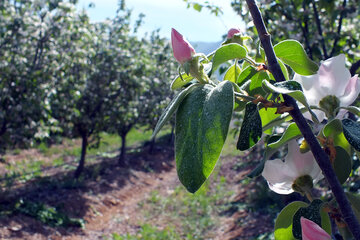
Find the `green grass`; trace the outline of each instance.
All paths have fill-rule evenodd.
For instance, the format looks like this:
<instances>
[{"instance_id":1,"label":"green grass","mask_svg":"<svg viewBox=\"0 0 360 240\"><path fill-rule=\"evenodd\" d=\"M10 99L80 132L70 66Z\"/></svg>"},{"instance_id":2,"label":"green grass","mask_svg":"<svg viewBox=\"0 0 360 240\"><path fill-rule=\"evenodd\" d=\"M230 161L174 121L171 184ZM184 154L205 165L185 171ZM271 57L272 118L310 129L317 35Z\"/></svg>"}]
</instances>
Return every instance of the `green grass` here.
<instances>
[{"instance_id":1,"label":"green grass","mask_svg":"<svg viewBox=\"0 0 360 240\"><path fill-rule=\"evenodd\" d=\"M189 194L183 186L178 186L166 196L161 195L158 191L153 191L146 200L138 203L144 217L144 222L139 224L144 227L147 222L152 222L152 228L142 228L136 235L113 235L113 239L127 239L167 239L171 240L184 239L188 240L199 239L210 239L214 237L214 229L221 225L219 218L219 214L228 208L227 200L233 194L227 187L226 181L224 177L218 175L218 167L214 172L210 180L205 183L195 194ZM156 226L156 218L161 218L160 222L164 222L168 223L164 230L159 230ZM153 233L154 238L140 238L137 236L144 236L144 231ZM167 236L163 234L172 234ZM163 236L166 238L161 238Z\"/></svg>"},{"instance_id":2,"label":"green grass","mask_svg":"<svg viewBox=\"0 0 360 240\"><path fill-rule=\"evenodd\" d=\"M77 145L74 146L74 139L64 139L63 144L61 145L48 146L44 141L35 147L43 154L48 157L58 154L65 156L72 156L79 157L81 153L81 141L77 141ZM105 132L100 134L100 144L96 147L92 147L90 144L87 151L87 155L102 155L119 149L121 145L121 138L116 134L110 134ZM128 134L126 140L127 147L139 146L146 141L150 140L152 134L152 130L148 130L145 126L140 128L133 128ZM158 134L158 138L170 133L171 129L170 127L166 127Z\"/></svg>"},{"instance_id":3,"label":"green grass","mask_svg":"<svg viewBox=\"0 0 360 240\"><path fill-rule=\"evenodd\" d=\"M57 226L70 227L84 227L84 220L71 218L66 215L59 210L53 207L51 207L42 203L21 200L16 203L14 211L33 217L45 224L53 227Z\"/></svg>"},{"instance_id":4,"label":"green grass","mask_svg":"<svg viewBox=\"0 0 360 240\"><path fill-rule=\"evenodd\" d=\"M140 231L135 235L128 234L124 235L120 235L116 233L113 233L111 239L116 240L181 240L180 236L179 235L175 230L173 227L166 227L165 229L161 230L148 224L144 224L143 226L142 224Z\"/></svg>"}]
</instances>

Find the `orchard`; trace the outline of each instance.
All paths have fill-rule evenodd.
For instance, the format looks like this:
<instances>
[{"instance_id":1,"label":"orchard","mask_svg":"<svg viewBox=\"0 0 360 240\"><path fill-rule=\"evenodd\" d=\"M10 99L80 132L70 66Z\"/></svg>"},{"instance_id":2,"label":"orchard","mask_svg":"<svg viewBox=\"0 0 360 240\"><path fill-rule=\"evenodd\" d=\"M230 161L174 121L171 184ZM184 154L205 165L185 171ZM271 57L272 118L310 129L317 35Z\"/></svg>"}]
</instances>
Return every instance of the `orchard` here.
<instances>
[{"instance_id":1,"label":"orchard","mask_svg":"<svg viewBox=\"0 0 360 240\"><path fill-rule=\"evenodd\" d=\"M143 15L133 24L131 11L126 8L125 1L120 1L115 17L101 22L91 22L86 12L76 10L76 1L63 1L59 0L37 1L5 0L0 3L0 147L2 154L17 148L24 149L43 143L54 144L62 138L77 139L81 142L81 150L76 167L72 173L74 179L82 179L86 166L86 159L89 149L99 147L103 134L113 134L119 137L119 153L116 157L117 166L123 168L132 164L126 154L128 134L134 129L151 130L153 135L148 140L150 154L156 151L156 137L163 128L171 128L175 133L175 162L178 179L188 192L195 193L207 182L221 158L221 154L235 122L240 123L237 133L236 150L239 155L257 148L261 150L261 159L246 177L252 181L264 177L269 190L284 196L297 192L301 199L289 203L275 215L273 237L278 240L297 239L311 240L330 239L360 239L360 197L358 189L360 140L360 111L358 99L360 91L360 34L359 1L313 1L282 0L272 1L234 0L230 4L246 23L246 29L232 28L224 33L224 40L218 48L209 54L197 52L190 42L176 29L169 30L169 40L160 36L159 30L140 38L136 33L143 23ZM197 11L209 10L217 16L222 10L208 1L201 3L184 1Z\"/></svg>"}]
</instances>

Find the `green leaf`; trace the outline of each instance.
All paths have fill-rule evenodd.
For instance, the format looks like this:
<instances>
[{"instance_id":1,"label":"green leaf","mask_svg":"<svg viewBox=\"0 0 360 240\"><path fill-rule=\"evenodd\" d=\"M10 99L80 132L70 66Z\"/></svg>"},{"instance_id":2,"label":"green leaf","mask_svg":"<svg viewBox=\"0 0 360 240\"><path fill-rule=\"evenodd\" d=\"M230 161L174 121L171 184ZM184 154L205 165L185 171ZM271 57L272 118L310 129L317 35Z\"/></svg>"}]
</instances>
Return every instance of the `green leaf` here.
<instances>
[{"instance_id":1,"label":"green leaf","mask_svg":"<svg viewBox=\"0 0 360 240\"><path fill-rule=\"evenodd\" d=\"M277 57L281 59L284 63L288 65L297 73L301 75L312 75L317 73L319 66L311 60L307 55L303 47L298 41L294 40L286 40L279 43L274 46L274 50Z\"/></svg>"},{"instance_id":2,"label":"green leaf","mask_svg":"<svg viewBox=\"0 0 360 240\"><path fill-rule=\"evenodd\" d=\"M240 86L242 86L246 81L250 79L258 72L254 67L250 65L243 69L243 71L241 71L241 73L238 78L236 83Z\"/></svg>"},{"instance_id":3,"label":"green leaf","mask_svg":"<svg viewBox=\"0 0 360 240\"><path fill-rule=\"evenodd\" d=\"M271 135L272 133L272 129L270 128L265 131L264 130L264 126L271 122L275 119L279 117L279 114L274 113L278 110L275 108L271 108L265 109L267 108L263 108L259 110L260 118L261 116L262 127L265 134Z\"/></svg>"},{"instance_id":4,"label":"green leaf","mask_svg":"<svg viewBox=\"0 0 360 240\"><path fill-rule=\"evenodd\" d=\"M222 64L230 60L235 59L242 59L246 57L247 56L247 52L245 48L244 47L240 45L235 43L230 43L232 44L227 44L217 49L213 58L212 72L213 72Z\"/></svg>"},{"instance_id":5,"label":"green leaf","mask_svg":"<svg viewBox=\"0 0 360 240\"><path fill-rule=\"evenodd\" d=\"M247 66L241 73L238 78L236 83L240 86L242 86L249 94L249 95L253 96L257 94L264 95L265 93L262 87L262 83L263 79L270 80L270 77L267 72L263 71L258 71L252 66ZM245 85L248 80L251 80L250 84L245 87Z\"/></svg>"},{"instance_id":6,"label":"green leaf","mask_svg":"<svg viewBox=\"0 0 360 240\"><path fill-rule=\"evenodd\" d=\"M333 163L333 167L335 172L338 179L341 184L345 183L349 176L351 172L352 168L352 160L350 156L346 150L341 147L337 146L335 148L336 152L336 156L334 161Z\"/></svg>"},{"instance_id":7,"label":"green leaf","mask_svg":"<svg viewBox=\"0 0 360 240\"><path fill-rule=\"evenodd\" d=\"M262 134L262 125L261 120L258 109L256 104L249 102L246 106L244 119L241 128L239 138L237 144L237 149L243 151L248 149L255 145L260 139Z\"/></svg>"},{"instance_id":8,"label":"green leaf","mask_svg":"<svg viewBox=\"0 0 360 240\"><path fill-rule=\"evenodd\" d=\"M191 85L182 91L176 96L175 96L166 108L160 117L155 128L151 138L154 138L161 129L171 117L175 112L185 97L192 91L197 87L202 86L199 84L193 84Z\"/></svg>"},{"instance_id":9,"label":"green leaf","mask_svg":"<svg viewBox=\"0 0 360 240\"><path fill-rule=\"evenodd\" d=\"M194 3L193 7L196 11L201 12L203 6L197 3Z\"/></svg>"},{"instance_id":10,"label":"green leaf","mask_svg":"<svg viewBox=\"0 0 360 240\"><path fill-rule=\"evenodd\" d=\"M347 192L345 193L354 211L355 215L359 222L360 218L360 196L358 195L356 195L352 193Z\"/></svg>"},{"instance_id":11,"label":"green leaf","mask_svg":"<svg viewBox=\"0 0 360 240\"><path fill-rule=\"evenodd\" d=\"M289 74L287 69L283 62L278 58L277 59L282 71L285 78L285 80L289 80Z\"/></svg>"},{"instance_id":12,"label":"green leaf","mask_svg":"<svg viewBox=\"0 0 360 240\"><path fill-rule=\"evenodd\" d=\"M360 124L350 119L343 119L342 122L343 130L345 137L350 144L352 146L356 149L354 150L360 151Z\"/></svg>"},{"instance_id":13,"label":"green leaf","mask_svg":"<svg viewBox=\"0 0 360 240\"><path fill-rule=\"evenodd\" d=\"M226 80L230 81L234 83L236 83L237 79L240 74L241 70L238 64L234 64L230 67L229 67L224 76L224 80Z\"/></svg>"},{"instance_id":14,"label":"green leaf","mask_svg":"<svg viewBox=\"0 0 360 240\"><path fill-rule=\"evenodd\" d=\"M335 146L339 146L346 150L349 153L347 154L351 154L351 146L345 137L343 133L342 123L341 120L337 119L333 119L332 121L328 122L322 130L322 134L324 137L333 139L334 145Z\"/></svg>"},{"instance_id":15,"label":"green leaf","mask_svg":"<svg viewBox=\"0 0 360 240\"><path fill-rule=\"evenodd\" d=\"M339 109L344 109L358 116L360 116L360 108L359 108L355 106L349 106L347 107L339 107Z\"/></svg>"},{"instance_id":16,"label":"green leaf","mask_svg":"<svg viewBox=\"0 0 360 240\"><path fill-rule=\"evenodd\" d=\"M304 105L312 115L312 119L314 122L318 122L318 120L316 116L310 108L310 107L307 102L306 98L303 92L301 84L295 81L288 81L280 82L273 84L265 80L263 82L263 88L268 91L273 93L274 92L284 94L286 94L292 97Z\"/></svg>"},{"instance_id":17,"label":"green leaf","mask_svg":"<svg viewBox=\"0 0 360 240\"><path fill-rule=\"evenodd\" d=\"M190 81L194 79L191 75L186 75L188 74L184 73L181 76L182 76L182 80L180 76L177 76L172 82L170 87L171 87L172 90L175 90L180 88L184 86L190 82Z\"/></svg>"},{"instance_id":18,"label":"green leaf","mask_svg":"<svg viewBox=\"0 0 360 240\"><path fill-rule=\"evenodd\" d=\"M293 231L293 236L298 239L302 239L302 235L300 219L302 217L304 217L314 222L323 228L325 231L331 235L331 224L330 219L328 215L323 209L323 203L320 199L316 199L311 202L309 206L305 207L300 207L296 212L293 217L293 226L292 233Z\"/></svg>"},{"instance_id":19,"label":"green leaf","mask_svg":"<svg viewBox=\"0 0 360 240\"><path fill-rule=\"evenodd\" d=\"M265 80L270 80L270 77L268 73L264 71L258 71L251 79L251 83L249 86L248 92L250 96L254 96L257 94L264 96L266 93L262 87L262 81Z\"/></svg>"},{"instance_id":20,"label":"green leaf","mask_svg":"<svg viewBox=\"0 0 360 240\"><path fill-rule=\"evenodd\" d=\"M304 207L308 206L308 204L304 202L296 201L289 204L284 208L283 208L276 219L275 224L275 233L274 231L275 240L296 240L293 235L292 231L293 221L293 217L298 210L302 207Z\"/></svg>"},{"instance_id":21,"label":"green leaf","mask_svg":"<svg viewBox=\"0 0 360 240\"><path fill-rule=\"evenodd\" d=\"M193 193L197 191L209 176L213 170L222 150L228 132L229 126L233 111L234 101L234 95L232 83L228 81L223 81L216 88L207 84L198 87L188 94L179 107L176 116L176 135L175 150L177 173L182 184L186 187L189 192Z\"/></svg>"},{"instance_id":22,"label":"green leaf","mask_svg":"<svg viewBox=\"0 0 360 240\"><path fill-rule=\"evenodd\" d=\"M282 146L291 140L298 137L302 135L299 129L296 124L297 123L291 123L287 128L279 140L275 142L268 145L269 148L276 149L280 148Z\"/></svg>"}]
</instances>

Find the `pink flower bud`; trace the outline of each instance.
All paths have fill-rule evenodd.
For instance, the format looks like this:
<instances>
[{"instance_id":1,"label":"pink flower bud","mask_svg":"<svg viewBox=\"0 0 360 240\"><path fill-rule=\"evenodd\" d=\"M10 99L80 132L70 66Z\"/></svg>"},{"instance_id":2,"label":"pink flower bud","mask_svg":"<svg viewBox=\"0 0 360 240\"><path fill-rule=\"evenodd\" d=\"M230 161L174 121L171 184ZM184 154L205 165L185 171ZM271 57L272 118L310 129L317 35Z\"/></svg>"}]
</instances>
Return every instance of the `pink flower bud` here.
<instances>
[{"instance_id":1,"label":"pink flower bud","mask_svg":"<svg viewBox=\"0 0 360 240\"><path fill-rule=\"evenodd\" d=\"M239 28L232 28L228 31L227 38L228 39L232 38L235 34L241 34L241 32Z\"/></svg>"},{"instance_id":2,"label":"pink flower bud","mask_svg":"<svg viewBox=\"0 0 360 240\"><path fill-rule=\"evenodd\" d=\"M194 49L189 42L185 39L184 39L182 35L174 29L172 28L171 38L173 51L174 56L177 61L181 64L183 64L188 61L192 59L192 57L195 53Z\"/></svg>"},{"instance_id":3,"label":"pink flower bud","mask_svg":"<svg viewBox=\"0 0 360 240\"><path fill-rule=\"evenodd\" d=\"M301 217L300 222L301 220L302 234L302 240L331 240L331 236L324 230L318 225L312 221L303 217Z\"/></svg>"}]
</instances>

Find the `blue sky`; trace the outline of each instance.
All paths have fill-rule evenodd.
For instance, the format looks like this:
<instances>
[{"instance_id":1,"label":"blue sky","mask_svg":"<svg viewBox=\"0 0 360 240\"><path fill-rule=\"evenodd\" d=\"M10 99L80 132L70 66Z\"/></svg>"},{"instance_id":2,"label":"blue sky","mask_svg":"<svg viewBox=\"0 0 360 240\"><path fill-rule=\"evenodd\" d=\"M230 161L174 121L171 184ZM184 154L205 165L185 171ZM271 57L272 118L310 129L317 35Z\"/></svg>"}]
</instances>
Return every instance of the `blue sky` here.
<instances>
[{"instance_id":1,"label":"blue sky","mask_svg":"<svg viewBox=\"0 0 360 240\"><path fill-rule=\"evenodd\" d=\"M226 34L228 29L232 27L237 27L244 28L242 21L231 8L230 4L231 0L216 0L211 2L222 8L224 14L220 16L216 16L204 8L200 13L191 8L187 9L186 4L183 0L125 0L127 7L133 10L133 20L135 20L140 13L145 13L145 23L140 30L140 34L160 28L160 35L170 38L171 28L175 28L181 33L190 41L196 41L211 42L220 41L223 34ZM78 7L80 9L85 8L90 16L91 21L101 21L114 16L118 5L118 0L79 0ZM96 8L88 8L89 3L94 3ZM204 1L198 0L199 4Z\"/></svg>"}]
</instances>

